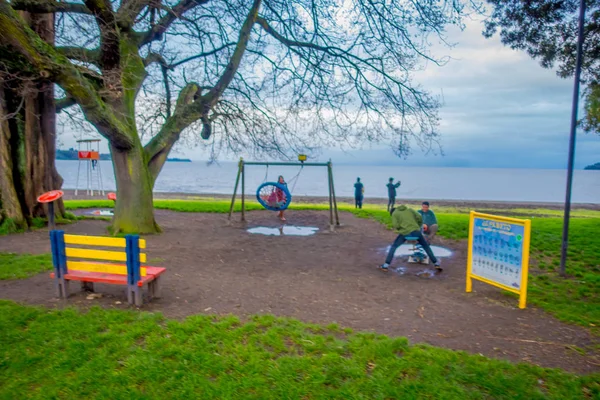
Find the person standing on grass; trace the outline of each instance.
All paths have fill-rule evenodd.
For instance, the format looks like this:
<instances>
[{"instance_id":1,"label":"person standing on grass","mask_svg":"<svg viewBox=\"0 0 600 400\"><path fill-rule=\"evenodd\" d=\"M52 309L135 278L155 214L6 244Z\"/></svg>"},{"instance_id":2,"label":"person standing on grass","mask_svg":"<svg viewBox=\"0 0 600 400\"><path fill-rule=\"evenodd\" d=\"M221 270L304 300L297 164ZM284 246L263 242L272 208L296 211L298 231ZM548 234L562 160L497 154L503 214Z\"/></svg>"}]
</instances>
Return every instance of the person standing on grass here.
<instances>
[{"instance_id":1,"label":"person standing on grass","mask_svg":"<svg viewBox=\"0 0 600 400\"><path fill-rule=\"evenodd\" d=\"M397 188L400 187L401 183L400 181L394 184L393 182L394 178L389 178L389 181L387 185L386 184L388 191L388 204L387 208L388 212L392 212L390 211L394 208L397 192Z\"/></svg>"},{"instance_id":2,"label":"person standing on grass","mask_svg":"<svg viewBox=\"0 0 600 400\"><path fill-rule=\"evenodd\" d=\"M430 209L430 205L428 201L422 201L422 209L417 212L422 216L423 223L422 227L422 231L425 237L430 244L431 241L435 236L438 230L438 224L437 219L434 212Z\"/></svg>"},{"instance_id":3,"label":"person standing on grass","mask_svg":"<svg viewBox=\"0 0 600 400\"><path fill-rule=\"evenodd\" d=\"M397 249L405 242L407 237L416 237L419 243L430 259L434 264L436 270L441 271L442 269L439 261L433 253L428 243L421 232L421 228L423 221L421 215L416 211L401 204L398 208L392 208L391 212L393 228L398 231L398 235L391 246L384 264L377 266L383 271L387 272Z\"/></svg>"},{"instance_id":4,"label":"person standing on grass","mask_svg":"<svg viewBox=\"0 0 600 400\"><path fill-rule=\"evenodd\" d=\"M362 209L362 205L364 196L364 186L361 182L359 177L358 176L356 183L354 184L355 194L354 192L355 202L355 208L357 208Z\"/></svg>"}]
</instances>

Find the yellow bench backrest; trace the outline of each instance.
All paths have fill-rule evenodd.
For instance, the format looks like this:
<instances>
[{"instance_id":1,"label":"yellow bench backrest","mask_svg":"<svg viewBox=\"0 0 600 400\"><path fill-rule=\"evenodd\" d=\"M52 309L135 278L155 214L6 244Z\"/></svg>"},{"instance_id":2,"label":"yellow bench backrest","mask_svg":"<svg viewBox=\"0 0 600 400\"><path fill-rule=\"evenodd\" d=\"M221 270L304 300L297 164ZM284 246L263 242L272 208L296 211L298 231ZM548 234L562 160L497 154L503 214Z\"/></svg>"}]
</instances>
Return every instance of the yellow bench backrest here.
<instances>
[{"instance_id":1,"label":"yellow bench backrest","mask_svg":"<svg viewBox=\"0 0 600 400\"><path fill-rule=\"evenodd\" d=\"M67 258L101 260L106 261L123 262L127 262L127 255L125 251L115 251L91 249L78 247L66 247L65 251ZM75 235L64 234L65 245L73 245L92 246L126 248L126 238L113 238L93 236ZM126 265L113 264L109 263L100 263L85 261L71 261L67 259L67 270L71 269L80 271L127 275L127 269ZM140 249L146 249L146 241L143 239L139 239L139 245ZM146 262L146 253L139 253L140 262ZM144 277L147 275L145 267L140 267L140 276Z\"/></svg>"}]
</instances>

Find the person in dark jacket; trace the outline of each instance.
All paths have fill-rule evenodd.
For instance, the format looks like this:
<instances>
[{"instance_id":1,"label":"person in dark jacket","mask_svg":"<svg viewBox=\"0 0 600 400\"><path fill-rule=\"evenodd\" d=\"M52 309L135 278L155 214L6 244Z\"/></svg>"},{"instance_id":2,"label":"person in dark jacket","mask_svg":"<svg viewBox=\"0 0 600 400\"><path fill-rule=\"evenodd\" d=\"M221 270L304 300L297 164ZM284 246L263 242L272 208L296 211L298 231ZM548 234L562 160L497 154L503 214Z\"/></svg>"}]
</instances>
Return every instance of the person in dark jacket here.
<instances>
[{"instance_id":1,"label":"person in dark jacket","mask_svg":"<svg viewBox=\"0 0 600 400\"><path fill-rule=\"evenodd\" d=\"M389 178L389 181L387 185L386 184L388 191L388 203L387 208L388 212L392 212L390 211L394 208L397 192L397 188L400 187L401 183L400 181L394 184L393 182L393 178Z\"/></svg>"},{"instance_id":2,"label":"person in dark jacket","mask_svg":"<svg viewBox=\"0 0 600 400\"><path fill-rule=\"evenodd\" d=\"M393 228L398 231L398 235L390 248L384 264L378 267L384 271L387 271L393 259L396 250L406 241L406 237L416 237L419 243L430 259L434 264L435 268L440 271L442 270L440 262L433 253L428 243L421 232L422 218L418 212L401 204L398 208L393 208L391 212Z\"/></svg>"},{"instance_id":3,"label":"person in dark jacket","mask_svg":"<svg viewBox=\"0 0 600 400\"><path fill-rule=\"evenodd\" d=\"M417 212L422 216L423 221L422 230L425 237L428 240L429 244L435 236L438 230L438 224L436 216L434 212L430 209L430 205L428 201L422 201L422 209Z\"/></svg>"},{"instance_id":4,"label":"person in dark jacket","mask_svg":"<svg viewBox=\"0 0 600 400\"><path fill-rule=\"evenodd\" d=\"M355 193L354 191L355 203L355 208L357 208L362 209L362 205L364 196L364 186L361 182L359 177L358 177L356 182L354 185Z\"/></svg>"}]
</instances>

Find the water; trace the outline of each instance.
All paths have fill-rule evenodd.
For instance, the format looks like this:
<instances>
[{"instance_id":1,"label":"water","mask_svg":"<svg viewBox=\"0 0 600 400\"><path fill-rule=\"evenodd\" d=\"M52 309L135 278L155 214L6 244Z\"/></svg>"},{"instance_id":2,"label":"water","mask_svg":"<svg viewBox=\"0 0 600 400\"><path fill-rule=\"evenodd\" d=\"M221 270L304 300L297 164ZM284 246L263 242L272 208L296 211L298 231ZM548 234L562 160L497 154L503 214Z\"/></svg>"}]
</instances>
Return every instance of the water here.
<instances>
[{"instance_id":1,"label":"water","mask_svg":"<svg viewBox=\"0 0 600 400\"><path fill-rule=\"evenodd\" d=\"M398 257L411 255L414 253L412 244L404 244L397 248L395 253L395 257ZM452 255L452 251L446 248L434 245L430 247L435 256L440 258L449 257ZM385 248L385 253L389 252L390 246Z\"/></svg>"},{"instance_id":2,"label":"water","mask_svg":"<svg viewBox=\"0 0 600 400\"><path fill-rule=\"evenodd\" d=\"M566 170L437 168L334 165L335 190L337 196L352 197L355 179L359 175L365 186L366 204L369 198L386 198L387 194L385 185L390 177L401 180L402 184L398 191L398 199L514 201L531 202L563 202L566 179ZM209 166L204 162L181 163L177 162L167 162L156 182L155 191L162 192L232 194L237 172L237 164L229 162ZM304 167L295 186L291 179L300 171L299 167L269 167L267 175L265 166L246 166L246 193L253 196L256 189L264 180L275 181L278 175L283 175L288 181L293 195L312 196L328 196L327 168L323 167ZM574 174L573 191L573 202L600 204L600 171L577 170ZM78 161L57 161L58 170L65 180L63 188L75 190ZM101 161L105 190L116 190L111 161ZM85 172L83 170L79 186L84 187Z\"/></svg>"},{"instance_id":3,"label":"water","mask_svg":"<svg viewBox=\"0 0 600 400\"><path fill-rule=\"evenodd\" d=\"M416 276L423 278L432 278L440 274L441 272L437 270L428 268L424 269L417 269L416 272L412 269L410 270L404 266L400 266L391 270L402 276L411 274L410 275L414 274Z\"/></svg>"},{"instance_id":4,"label":"water","mask_svg":"<svg viewBox=\"0 0 600 400\"><path fill-rule=\"evenodd\" d=\"M318 227L307 227L287 225L284 225L276 228L266 227L256 227L248 229L247 232L254 234L260 234L270 236L307 236L314 235L318 231Z\"/></svg>"},{"instance_id":5,"label":"water","mask_svg":"<svg viewBox=\"0 0 600 400\"><path fill-rule=\"evenodd\" d=\"M88 212L89 215L100 216L111 216L111 218L114 214L112 210L93 210Z\"/></svg>"}]
</instances>

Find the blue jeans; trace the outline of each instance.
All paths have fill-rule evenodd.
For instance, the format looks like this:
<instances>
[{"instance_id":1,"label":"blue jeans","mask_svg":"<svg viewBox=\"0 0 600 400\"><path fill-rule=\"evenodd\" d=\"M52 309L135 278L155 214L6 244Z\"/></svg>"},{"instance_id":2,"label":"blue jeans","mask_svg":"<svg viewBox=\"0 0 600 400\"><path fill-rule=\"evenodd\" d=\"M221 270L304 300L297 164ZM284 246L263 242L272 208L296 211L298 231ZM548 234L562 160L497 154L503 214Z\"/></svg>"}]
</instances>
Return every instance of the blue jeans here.
<instances>
[{"instance_id":1,"label":"blue jeans","mask_svg":"<svg viewBox=\"0 0 600 400\"><path fill-rule=\"evenodd\" d=\"M388 203L387 207L388 213L394 207L395 203L395 197L391 197L388 199Z\"/></svg>"},{"instance_id":2,"label":"blue jeans","mask_svg":"<svg viewBox=\"0 0 600 400\"><path fill-rule=\"evenodd\" d=\"M355 196L355 208L357 208L362 209L363 197L364 196Z\"/></svg>"},{"instance_id":3,"label":"blue jeans","mask_svg":"<svg viewBox=\"0 0 600 400\"><path fill-rule=\"evenodd\" d=\"M397 236L397 237L391 246L385 261L387 264L391 264L394 256L395 251L406 241L406 237L417 237L419 243L425 251L430 259L434 264L438 262L430 247L428 243L420 231L414 231L409 234L405 236L401 234Z\"/></svg>"}]
</instances>

